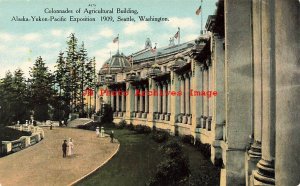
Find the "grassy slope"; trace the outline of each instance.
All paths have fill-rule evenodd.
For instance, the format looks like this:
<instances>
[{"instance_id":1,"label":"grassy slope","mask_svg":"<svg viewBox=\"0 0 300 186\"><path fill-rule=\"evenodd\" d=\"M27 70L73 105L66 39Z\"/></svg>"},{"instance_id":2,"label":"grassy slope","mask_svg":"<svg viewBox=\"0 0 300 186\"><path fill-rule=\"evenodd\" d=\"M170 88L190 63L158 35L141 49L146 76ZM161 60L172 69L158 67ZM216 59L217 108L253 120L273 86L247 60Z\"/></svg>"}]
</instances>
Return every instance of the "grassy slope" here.
<instances>
[{"instance_id":1,"label":"grassy slope","mask_svg":"<svg viewBox=\"0 0 300 186\"><path fill-rule=\"evenodd\" d=\"M120 149L116 156L100 169L77 185L84 186L92 185L103 186L144 186L156 170L156 166L160 161L161 157L161 153L159 149L160 145L152 140L150 135L136 134L133 132L125 129L121 130L115 130L115 136L121 143ZM219 177L220 171L213 166L210 161L205 159L202 154L190 145L184 144L183 147L186 154L189 157L191 173L190 181L188 185L219 185Z\"/></svg>"},{"instance_id":2,"label":"grassy slope","mask_svg":"<svg viewBox=\"0 0 300 186\"><path fill-rule=\"evenodd\" d=\"M115 130L115 137L119 140L121 144L120 149L116 156L110 161L100 169L79 184L85 186L90 185L117 186L122 185L126 186L137 185L145 185L145 183L156 169L156 165L157 165L160 159L159 145L150 138L150 136L146 136L141 134L135 134L134 132L126 130Z\"/></svg>"}]
</instances>

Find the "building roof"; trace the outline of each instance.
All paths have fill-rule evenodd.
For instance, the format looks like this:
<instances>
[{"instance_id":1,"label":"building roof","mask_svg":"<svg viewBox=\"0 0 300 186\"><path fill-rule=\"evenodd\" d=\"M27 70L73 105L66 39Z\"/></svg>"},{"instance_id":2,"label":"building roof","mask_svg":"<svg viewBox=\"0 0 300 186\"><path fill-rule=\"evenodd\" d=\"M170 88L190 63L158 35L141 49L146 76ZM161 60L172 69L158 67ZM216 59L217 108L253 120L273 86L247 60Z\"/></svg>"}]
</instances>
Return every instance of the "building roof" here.
<instances>
[{"instance_id":1,"label":"building roof","mask_svg":"<svg viewBox=\"0 0 300 186\"><path fill-rule=\"evenodd\" d=\"M159 48L156 49L156 52L153 52L150 48L144 49L133 54L132 53L133 59L133 63L135 64L140 63L144 61L146 61L157 58L156 59L169 56L184 50L190 48L194 46L195 44L194 40L192 41L191 41L177 45L170 46Z\"/></svg>"},{"instance_id":2,"label":"building roof","mask_svg":"<svg viewBox=\"0 0 300 186\"><path fill-rule=\"evenodd\" d=\"M117 53L107 60L106 61L103 65L99 72L101 74L109 72L113 72L118 71L125 68L130 67L131 65L126 56L122 53L117 52Z\"/></svg>"}]
</instances>

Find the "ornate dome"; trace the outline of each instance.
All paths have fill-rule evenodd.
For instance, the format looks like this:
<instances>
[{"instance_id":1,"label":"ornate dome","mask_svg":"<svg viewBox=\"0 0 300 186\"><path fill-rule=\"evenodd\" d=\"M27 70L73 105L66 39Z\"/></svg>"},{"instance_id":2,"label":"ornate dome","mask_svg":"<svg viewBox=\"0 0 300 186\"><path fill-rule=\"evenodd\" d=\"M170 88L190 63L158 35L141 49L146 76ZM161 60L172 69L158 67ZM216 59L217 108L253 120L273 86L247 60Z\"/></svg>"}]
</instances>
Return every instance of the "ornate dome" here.
<instances>
[{"instance_id":1,"label":"ornate dome","mask_svg":"<svg viewBox=\"0 0 300 186\"><path fill-rule=\"evenodd\" d=\"M117 71L127 67L130 67L131 65L127 58L122 52L120 55L118 51L116 54L111 57L111 58L106 61L105 62L100 70L100 73L109 73Z\"/></svg>"}]
</instances>

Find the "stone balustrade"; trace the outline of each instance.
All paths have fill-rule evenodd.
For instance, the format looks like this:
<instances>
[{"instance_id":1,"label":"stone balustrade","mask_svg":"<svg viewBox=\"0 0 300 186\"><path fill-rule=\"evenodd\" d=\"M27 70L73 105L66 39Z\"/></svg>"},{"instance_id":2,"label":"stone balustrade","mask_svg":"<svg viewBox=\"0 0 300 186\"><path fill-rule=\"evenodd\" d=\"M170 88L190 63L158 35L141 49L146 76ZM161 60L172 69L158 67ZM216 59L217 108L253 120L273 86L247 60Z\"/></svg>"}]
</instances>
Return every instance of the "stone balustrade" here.
<instances>
[{"instance_id":1,"label":"stone balustrade","mask_svg":"<svg viewBox=\"0 0 300 186\"><path fill-rule=\"evenodd\" d=\"M30 125L18 125L14 126L8 126L16 130L31 132L31 136L23 136L16 140L10 141L2 141L1 146L0 153L4 155L5 155L16 152L35 144L42 140L44 137L44 132L42 129L42 128Z\"/></svg>"}]
</instances>

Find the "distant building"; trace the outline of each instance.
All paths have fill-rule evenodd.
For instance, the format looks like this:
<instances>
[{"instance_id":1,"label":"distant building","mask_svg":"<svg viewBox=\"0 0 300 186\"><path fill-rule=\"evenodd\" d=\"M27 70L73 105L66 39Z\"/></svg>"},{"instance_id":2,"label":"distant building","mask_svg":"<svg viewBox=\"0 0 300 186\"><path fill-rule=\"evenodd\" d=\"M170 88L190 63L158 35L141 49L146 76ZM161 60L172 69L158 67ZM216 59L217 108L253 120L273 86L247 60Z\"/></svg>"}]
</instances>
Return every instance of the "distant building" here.
<instances>
[{"instance_id":1,"label":"distant building","mask_svg":"<svg viewBox=\"0 0 300 186\"><path fill-rule=\"evenodd\" d=\"M201 36L193 41L177 45L170 39L170 45L153 51L150 39L147 39L145 49L139 51L128 57L118 53L108 60L99 71L99 89L96 107L100 110L100 99L112 106L114 113L114 122L118 123L123 119L135 125L140 124L158 128L168 131L174 135L192 135L195 139L211 146L211 159L213 163L222 162L220 185L298 185L300 181L300 159L298 153L300 148L299 99L300 92L299 61L299 1L295 0L258 0L252 1L218 0L216 14L209 16L206 24L207 34ZM101 91L108 90L113 91L111 96L99 95ZM206 91L204 96L202 91Z\"/></svg>"}]
</instances>

